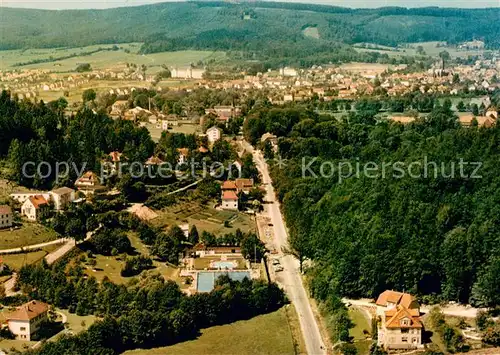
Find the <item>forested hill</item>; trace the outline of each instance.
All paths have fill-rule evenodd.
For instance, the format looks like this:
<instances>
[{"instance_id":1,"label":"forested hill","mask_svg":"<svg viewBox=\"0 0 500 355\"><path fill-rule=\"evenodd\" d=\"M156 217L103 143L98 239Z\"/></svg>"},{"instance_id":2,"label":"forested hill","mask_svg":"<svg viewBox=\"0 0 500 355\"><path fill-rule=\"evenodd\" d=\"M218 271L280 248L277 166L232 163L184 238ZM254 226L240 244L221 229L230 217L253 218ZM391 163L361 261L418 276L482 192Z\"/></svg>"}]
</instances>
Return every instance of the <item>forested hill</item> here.
<instances>
[{"instance_id":1,"label":"forested hill","mask_svg":"<svg viewBox=\"0 0 500 355\"><path fill-rule=\"evenodd\" d=\"M149 52L190 48L253 50L267 50L270 56L274 47L279 51L294 50L297 46L326 45L336 42L348 43L371 42L387 45L394 45L400 43L439 40L453 43L475 39L484 39L489 46L499 47L499 9L450 9L430 8L410 9L394 7L375 9L352 9L320 5L261 2L235 4L234 3L210 2L180 2L101 10L69 10L59 11L0 8L0 49L13 49L31 47L81 46L95 44L133 42L146 42L142 51ZM319 39L306 38L303 33L305 28L317 28Z\"/></svg>"}]
</instances>

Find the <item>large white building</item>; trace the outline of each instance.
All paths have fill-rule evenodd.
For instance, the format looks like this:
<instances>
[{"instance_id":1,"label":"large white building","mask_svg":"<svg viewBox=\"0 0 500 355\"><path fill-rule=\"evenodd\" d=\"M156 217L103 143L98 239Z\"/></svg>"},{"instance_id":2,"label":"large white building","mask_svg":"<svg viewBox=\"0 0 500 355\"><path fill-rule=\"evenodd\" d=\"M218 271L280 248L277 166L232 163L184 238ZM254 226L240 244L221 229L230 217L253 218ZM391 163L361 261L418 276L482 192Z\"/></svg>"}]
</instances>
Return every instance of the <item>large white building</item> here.
<instances>
[{"instance_id":1,"label":"large white building","mask_svg":"<svg viewBox=\"0 0 500 355\"><path fill-rule=\"evenodd\" d=\"M210 143L214 143L222 138L222 130L219 128L215 126L208 128L206 132L209 144Z\"/></svg>"},{"instance_id":2,"label":"large white building","mask_svg":"<svg viewBox=\"0 0 500 355\"><path fill-rule=\"evenodd\" d=\"M180 68L176 67L171 69L171 77L173 78L186 79L202 79L205 72L205 69L197 69L189 67L185 68Z\"/></svg>"},{"instance_id":3,"label":"large white building","mask_svg":"<svg viewBox=\"0 0 500 355\"><path fill-rule=\"evenodd\" d=\"M33 300L18 307L13 312L4 312L2 321L3 326L7 326L12 334L19 340L31 341L33 337L40 328L40 326L43 322L48 320L48 314L49 306L42 302Z\"/></svg>"}]
</instances>

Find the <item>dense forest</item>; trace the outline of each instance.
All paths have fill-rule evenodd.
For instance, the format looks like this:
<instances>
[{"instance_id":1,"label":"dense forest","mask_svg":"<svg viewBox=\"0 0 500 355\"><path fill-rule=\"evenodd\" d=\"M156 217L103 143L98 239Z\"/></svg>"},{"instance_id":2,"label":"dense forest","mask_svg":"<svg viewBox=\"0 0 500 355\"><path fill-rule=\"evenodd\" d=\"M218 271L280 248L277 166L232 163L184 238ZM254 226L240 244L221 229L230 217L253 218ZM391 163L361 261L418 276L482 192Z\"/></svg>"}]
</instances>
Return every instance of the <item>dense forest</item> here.
<instances>
[{"instance_id":1,"label":"dense forest","mask_svg":"<svg viewBox=\"0 0 500 355\"><path fill-rule=\"evenodd\" d=\"M448 103L441 105L436 101L429 115L408 125L374 120L375 111L367 106L337 121L300 107L279 109L265 108L251 111L244 127L246 138L255 143L260 134L269 131L279 136L279 151L287 166L274 165L272 174L290 232L291 245L300 260L314 260L313 267L307 270L313 295L324 302L334 295L353 297L375 297L385 289L405 290L420 296L427 301L449 300L472 303L477 306L491 306L500 304L500 249L499 188L500 128L461 128ZM373 172L347 175L346 167L364 166L371 162L378 164L389 163L385 176ZM396 161L407 167L415 161L413 174L397 172ZM461 159L465 162L479 162L478 178L472 176L477 164L463 165L463 174L458 173ZM320 175L322 163L325 174ZM498 103L498 94L492 101Z\"/></svg>"},{"instance_id":2,"label":"dense forest","mask_svg":"<svg viewBox=\"0 0 500 355\"><path fill-rule=\"evenodd\" d=\"M430 8L410 9L395 7L375 9L352 9L322 5L269 2L236 3L224 2L180 2L101 10L74 10L56 11L0 8L1 30L0 49L16 49L30 47L58 47L131 42L145 42L142 52L169 51L189 48L194 49L233 50L262 53L268 56L287 56L287 52L308 51L323 52L322 47L331 47L340 43L349 44L364 42L372 42L385 45L394 45L407 42L434 41L447 41L451 43L481 38L491 47L497 47L500 28L497 9L450 9ZM319 40L304 36L303 30L309 27L318 28Z\"/></svg>"}]
</instances>

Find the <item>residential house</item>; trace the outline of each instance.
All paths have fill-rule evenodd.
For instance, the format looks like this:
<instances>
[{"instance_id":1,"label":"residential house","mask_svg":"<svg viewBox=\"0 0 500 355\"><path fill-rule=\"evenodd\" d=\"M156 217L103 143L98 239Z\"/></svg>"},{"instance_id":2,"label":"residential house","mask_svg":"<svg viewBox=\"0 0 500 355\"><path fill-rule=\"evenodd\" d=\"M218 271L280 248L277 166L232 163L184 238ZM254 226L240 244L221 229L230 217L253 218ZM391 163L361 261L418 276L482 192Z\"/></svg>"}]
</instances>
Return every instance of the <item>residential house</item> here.
<instances>
[{"instance_id":1,"label":"residential house","mask_svg":"<svg viewBox=\"0 0 500 355\"><path fill-rule=\"evenodd\" d=\"M477 126L480 127L484 127L489 128L493 127L496 123L496 119L490 117L482 116L475 116L471 114L465 114L467 115L463 115L459 116L459 122L462 126L467 127L475 126L474 119L476 123L477 121Z\"/></svg>"},{"instance_id":2,"label":"residential house","mask_svg":"<svg viewBox=\"0 0 500 355\"><path fill-rule=\"evenodd\" d=\"M7 311L2 315L3 319L2 323L6 325L12 334L19 340L31 341L34 336L40 328L40 325L44 322L48 320L48 312L49 308L48 304L38 301L33 300L18 307L13 311Z\"/></svg>"},{"instance_id":3,"label":"residential house","mask_svg":"<svg viewBox=\"0 0 500 355\"><path fill-rule=\"evenodd\" d=\"M208 142L212 144L221 139L222 135L222 130L219 128L215 126L214 126L207 129L206 134L207 134Z\"/></svg>"},{"instance_id":4,"label":"residential house","mask_svg":"<svg viewBox=\"0 0 500 355\"><path fill-rule=\"evenodd\" d=\"M221 189L223 192L226 191L230 191L237 192L238 189L235 182L233 181L227 180L225 181L224 181L221 187Z\"/></svg>"},{"instance_id":5,"label":"residential house","mask_svg":"<svg viewBox=\"0 0 500 355\"><path fill-rule=\"evenodd\" d=\"M36 195L31 197L30 197L25 201L21 207L21 214L27 217L31 221L36 221L46 215L50 210L49 202L44 196L40 195Z\"/></svg>"},{"instance_id":6,"label":"residential house","mask_svg":"<svg viewBox=\"0 0 500 355\"><path fill-rule=\"evenodd\" d=\"M249 193L252 189L254 185L254 180L252 179L242 178L238 178L240 179L236 179L235 183L237 187L237 191L240 192Z\"/></svg>"},{"instance_id":7,"label":"residential house","mask_svg":"<svg viewBox=\"0 0 500 355\"><path fill-rule=\"evenodd\" d=\"M112 151L114 152L109 153L105 160L104 160L100 163L110 169L111 174L116 174L120 169L120 163L126 159L122 152L116 151Z\"/></svg>"},{"instance_id":8,"label":"residential house","mask_svg":"<svg viewBox=\"0 0 500 355\"><path fill-rule=\"evenodd\" d=\"M277 147L278 139L275 135L268 132L268 133L263 134L261 138L261 143L265 143L269 141L272 147L275 152L277 151Z\"/></svg>"},{"instance_id":9,"label":"residential house","mask_svg":"<svg viewBox=\"0 0 500 355\"><path fill-rule=\"evenodd\" d=\"M12 226L13 222L13 213L11 207L7 205L0 205L0 229L4 228L8 228Z\"/></svg>"},{"instance_id":10,"label":"residential house","mask_svg":"<svg viewBox=\"0 0 500 355\"><path fill-rule=\"evenodd\" d=\"M122 114L128 106L129 105L127 100L117 100L112 106L110 115L113 117L118 117L122 115Z\"/></svg>"},{"instance_id":11,"label":"residential house","mask_svg":"<svg viewBox=\"0 0 500 355\"><path fill-rule=\"evenodd\" d=\"M154 156L149 157L147 161L145 163L146 166L156 166L164 164L164 161L158 157L153 155Z\"/></svg>"},{"instance_id":12,"label":"residential house","mask_svg":"<svg viewBox=\"0 0 500 355\"><path fill-rule=\"evenodd\" d=\"M178 148L177 151L179 155L178 158L178 164L181 165L187 163L189 154L189 149L187 148Z\"/></svg>"},{"instance_id":13,"label":"residential house","mask_svg":"<svg viewBox=\"0 0 500 355\"><path fill-rule=\"evenodd\" d=\"M376 302L377 308L378 345L387 349L414 349L422 347L422 341L423 325L420 319L420 306L415 297L409 294L390 290L385 290L378 298Z\"/></svg>"},{"instance_id":14,"label":"residential house","mask_svg":"<svg viewBox=\"0 0 500 355\"><path fill-rule=\"evenodd\" d=\"M226 190L222 192L222 209L229 210L238 210L238 197L235 191L231 190Z\"/></svg>"},{"instance_id":15,"label":"residential house","mask_svg":"<svg viewBox=\"0 0 500 355\"><path fill-rule=\"evenodd\" d=\"M81 176L81 177L77 179L75 183L75 187L85 195L92 195L101 193L107 190L105 186L101 185L99 177L93 171L88 171Z\"/></svg>"},{"instance_id":16,"label":"residential house","mask_svg":"<svg viewBox=\"0 0 500 355\"><path fill-rule=\"evenodd\" d=\"M486 111L485 115L486 117L493 118L495 120L499 119L498 118L498 111L495 107L491 107Z\"/></svg>"},{"instance_id":17,"label":"residential house","mask_svg":"<svg viewBox=\"0 0 500 355\"><path fill-rule=\"evenodd\" d=\"M21 205L27 200L31 197L39 195L41 195L47 200L51 199L50 198L50 193L41 191L32 191L28 192L16 192L9 195L11 199L21 204Z\"/></svg>"},{"instance_id":18,"label":"residential house","mask_svg":"<svg viewBox=\"0 0 500 355\"><path fill-rule=\"evenodd\" d=\"M54 204L54 207L56 211L60 211L65 209L69 204L75 200L75 191L72 189L67 187L63 187L61 188L55 189L50 192L51 198Z\"/></svg>"}]
</instances>

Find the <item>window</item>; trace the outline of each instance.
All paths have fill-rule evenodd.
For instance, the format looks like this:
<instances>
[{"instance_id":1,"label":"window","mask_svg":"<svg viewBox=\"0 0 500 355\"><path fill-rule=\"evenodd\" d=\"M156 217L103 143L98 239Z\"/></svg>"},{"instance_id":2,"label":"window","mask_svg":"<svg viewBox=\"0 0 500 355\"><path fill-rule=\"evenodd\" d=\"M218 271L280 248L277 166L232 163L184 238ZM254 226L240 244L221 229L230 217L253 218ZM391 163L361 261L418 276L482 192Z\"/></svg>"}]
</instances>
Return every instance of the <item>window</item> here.
<instances>
[{"instance_id":1,"label":"window","mask_svg":"<svg viewBox=\"0 0 500 355\"><path fill-rule=\"evenodd\" d=\"M26 327L20 327L20 331L26 331Z\"/></svg>"},{"instance_id":2,"label":"window","mask_svg":"<svg viewBox=\"0 0 500 355\"><path fill-rule=\"evenodd\" d=\"M406 337L402 337L402 341L403 343L407 343L408 342L408 338Z\"/></svg>"},{"instance_id":3,"label":"window","mask_svg":"<svg viewBox=\"0 0 500 355\"><path fill-rule=\"evenodd\" d=\"M401 333L409 333L409 329L407 328L403 328L402 330L401 328Z\"/></svg>"}]
</instances>

